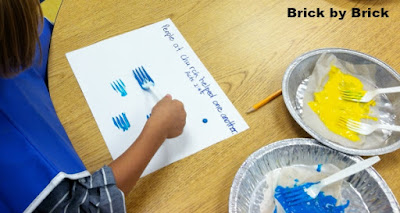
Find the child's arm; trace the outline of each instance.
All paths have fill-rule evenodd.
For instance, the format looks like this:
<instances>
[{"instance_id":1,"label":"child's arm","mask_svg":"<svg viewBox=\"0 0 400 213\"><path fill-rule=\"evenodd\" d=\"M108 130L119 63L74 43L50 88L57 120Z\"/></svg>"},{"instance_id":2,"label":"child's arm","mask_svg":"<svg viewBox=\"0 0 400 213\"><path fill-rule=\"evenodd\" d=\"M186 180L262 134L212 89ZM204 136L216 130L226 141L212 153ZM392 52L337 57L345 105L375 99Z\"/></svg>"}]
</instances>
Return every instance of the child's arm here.
<instances>
[{"instance_id":1,"label":"child's arm","mask_svg":"<svg viewBox=\"0 0 400 213\"><path fill-rule=\"evenodd\" d=\"M178 136L181 134L186 123L186 113L182 103L177 100L172 100L171 96L167 95L154 106L150 117L145 125L144 129L134 143L118 158L109 165L112 169L118 187L126 194L129 192L136 183L149 162L166 138L173 138Z\"/></svg>"}]
</instances>

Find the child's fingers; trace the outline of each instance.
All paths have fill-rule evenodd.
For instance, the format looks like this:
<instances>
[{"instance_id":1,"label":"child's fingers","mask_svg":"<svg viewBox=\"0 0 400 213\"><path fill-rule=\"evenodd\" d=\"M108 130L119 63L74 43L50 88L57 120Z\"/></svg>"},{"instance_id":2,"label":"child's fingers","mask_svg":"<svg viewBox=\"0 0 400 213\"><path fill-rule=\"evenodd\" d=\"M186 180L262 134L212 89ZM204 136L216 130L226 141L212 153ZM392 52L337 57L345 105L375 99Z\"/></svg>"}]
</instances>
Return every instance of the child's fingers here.
<instances>
[{"instance_id":1,"label":"child's fingers","mask_svg":"<svg viewBox=\"0 0 400 213\"><path fill-rule=\"evenodd\" d=\"M172 96L170 94L166 94L168 95L165 95L162 99L158 101L158 104L161 104L165 102L166 103L172 100Z\"/></svg>"},{"instance_id":2,"label":"child's fingers","mask_svg":"<svg viewBox=\"0 0 400 213\"><path fill-rule=\"evenodd\" d=\"M163 98L166 98L170 100L172 100L172 95L168 94Z\"/></svg>"}]
</instances>

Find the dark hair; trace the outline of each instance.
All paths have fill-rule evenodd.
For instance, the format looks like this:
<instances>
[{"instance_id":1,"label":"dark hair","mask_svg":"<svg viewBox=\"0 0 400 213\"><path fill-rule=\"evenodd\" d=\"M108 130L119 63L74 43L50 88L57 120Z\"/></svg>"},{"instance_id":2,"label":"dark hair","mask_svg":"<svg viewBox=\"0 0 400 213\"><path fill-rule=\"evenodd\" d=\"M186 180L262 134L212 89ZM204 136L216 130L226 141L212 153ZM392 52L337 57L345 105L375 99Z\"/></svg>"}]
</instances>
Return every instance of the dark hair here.
<instances>
[{"instance_id":1,"label":"dark hair","mask_svg":"<svg viewBox=\"0 0 400 213\"><path fill-rule=\"evenodd\" d=\"M40 5L39 0L0 0L0 77L10 77L31 66L35 55L36 45L39 44L39 31L41 28L43 21L43 16Z\"/></svg>"}]
</instances>

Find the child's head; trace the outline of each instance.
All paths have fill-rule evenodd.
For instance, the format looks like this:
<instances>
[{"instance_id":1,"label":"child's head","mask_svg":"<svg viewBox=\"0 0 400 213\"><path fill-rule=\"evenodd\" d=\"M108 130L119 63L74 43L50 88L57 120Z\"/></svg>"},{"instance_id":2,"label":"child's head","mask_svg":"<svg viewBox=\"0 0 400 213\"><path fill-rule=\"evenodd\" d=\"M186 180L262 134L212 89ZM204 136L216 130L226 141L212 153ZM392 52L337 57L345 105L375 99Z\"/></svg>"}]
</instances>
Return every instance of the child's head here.
<instances>
[{"instance_id":1,"label":"child's head","mask_svg":"<svg viewBox=\"0 0 400 213\"><path fill-rule=\"evenodd\" d=\"M0 0L0 77L10 77L26 69L31 65L35 55L36 44L39 42L39 30L43 18L39 0Z\"/></svg>"}]
</instances>

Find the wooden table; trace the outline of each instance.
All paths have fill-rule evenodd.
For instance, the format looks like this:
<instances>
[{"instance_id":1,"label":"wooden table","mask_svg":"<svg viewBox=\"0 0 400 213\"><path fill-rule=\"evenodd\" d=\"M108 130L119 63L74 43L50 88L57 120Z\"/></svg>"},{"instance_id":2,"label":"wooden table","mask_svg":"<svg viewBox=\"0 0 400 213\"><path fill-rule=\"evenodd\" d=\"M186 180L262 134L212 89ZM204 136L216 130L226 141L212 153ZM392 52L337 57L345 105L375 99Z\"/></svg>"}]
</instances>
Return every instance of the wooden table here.
<instances>
[{"instance_id":1,"label":"wooden table","mask_svg":"<svg viewBox=\"0 0 400 213\"><path fill-rule=\"evenodd\" d=\"M250 126L249 130L219 143L143 178L138 183L135 188L126 198L128 212L227 212L230 189L235 174L240 166L251 153L266 145L283 139L303 137L310 137L290 116L281 96L254 113L246 115L245 111L253 104L280 88L283 75L287 67L297 56L314 49L326 47L339 47L357 50L379 58L396 70L400 70L400 53L399 49L400 33L400 5L395 0L379 1L333 0L319 1L313 0L291 1L287 0L249 1L230 0L210 1L159 1L151 0L141 1L119 0L64 0L57 18L51 43L49 62L49 84L51 96L58 114L75 148L89 170L93 171L112 161L111 157L65 56L67 52L89 45L107 38L151 24L170 17L185 38ZM400 199L400 150L381 156L382 160L375 167L391 188L396 197ZM353 18L348 13L343 20L328 17L330 8L350 12L353 7L377 10L384 8L389 11L389 18ZM324 18L288 18L288 8L292 8L312 10L318 8L326 11Z\"/></svg>"}]
</instances>

